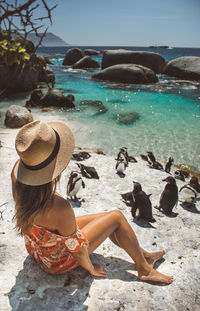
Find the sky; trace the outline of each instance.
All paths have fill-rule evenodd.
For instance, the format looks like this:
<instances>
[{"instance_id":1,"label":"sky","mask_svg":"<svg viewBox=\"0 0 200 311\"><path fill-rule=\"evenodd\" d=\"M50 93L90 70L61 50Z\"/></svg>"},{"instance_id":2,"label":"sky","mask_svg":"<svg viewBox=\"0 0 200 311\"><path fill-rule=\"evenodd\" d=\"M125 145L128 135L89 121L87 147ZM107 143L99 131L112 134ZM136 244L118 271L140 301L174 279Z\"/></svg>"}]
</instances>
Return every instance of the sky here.
<instances>
[{"instance_id":1,"label":"sky","mask_svg":"<svg viewBox=\"0 0 200 311\"><path fill-rule=\"evenodd\" d=\"M57 7L53 12L53 23L48 30L59 36L65 41L71 45L76 46L135 46L163 45L167 45L171 47L200 47L200 0L83 0L48 0L49 5L53 5L57 3Z\"/></svg>"}]
</instances>

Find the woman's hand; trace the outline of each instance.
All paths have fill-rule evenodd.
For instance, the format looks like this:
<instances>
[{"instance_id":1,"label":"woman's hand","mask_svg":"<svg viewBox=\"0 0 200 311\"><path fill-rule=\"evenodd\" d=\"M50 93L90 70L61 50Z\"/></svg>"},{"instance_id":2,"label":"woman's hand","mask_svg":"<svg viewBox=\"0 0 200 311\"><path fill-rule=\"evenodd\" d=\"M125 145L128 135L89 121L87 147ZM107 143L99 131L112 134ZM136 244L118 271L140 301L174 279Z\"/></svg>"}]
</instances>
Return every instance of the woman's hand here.
<instances>
[{"instance_id":1,"label":"woman's hand","mask_svg":"<svg viewBox=\"0 0 200 311\"><path fill-rule=\"evenodd\" d=\"M94 269L90 272L91 274L91 275L99 277L106 277L108 274L106 270L105 271L104 267L98 264L93 264Z\"/></svg>"}]
</instances>

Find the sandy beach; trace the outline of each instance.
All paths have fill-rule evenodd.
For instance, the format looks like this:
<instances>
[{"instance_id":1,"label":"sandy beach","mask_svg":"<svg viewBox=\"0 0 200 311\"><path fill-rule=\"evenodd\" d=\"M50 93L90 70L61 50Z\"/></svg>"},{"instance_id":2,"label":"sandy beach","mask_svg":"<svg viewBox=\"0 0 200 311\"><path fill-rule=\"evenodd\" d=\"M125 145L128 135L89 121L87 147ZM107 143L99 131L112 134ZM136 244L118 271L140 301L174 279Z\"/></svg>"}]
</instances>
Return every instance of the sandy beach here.
<instances>
[{"instance_id":1,"label":"sandy beach","mask_svg":"<svg viewBox=\"0 0 200 311\"><path fill-rule=\"evenodd\" d=\"M122 211L135 231L142 247L150 251L167 250L164 259L155 267L162 273L174 276L175 280L172 284L163 286L159 284L144 283L138 280L135 267L128 255L121 249L116 247L108 239L99 247L91 257L92 261L103 265L108 271L108 278L94 278L86 271L80 267L69 273L58 276L48 274L41 270L38 266L27 254L24 244L23 238L16 234L12 220L14 209L14 204L11 191L10 173L17 156L14 146L15 136L18 130L0 128L2 146L0 150L1 166L0 175L1 181L0 210L1 214L0 223L1 248L0 252L1 290L0 311L27 311L40 310L45 311L74 310L87 310L91 311L106 310L199 310L200 301L199 282L200 275L199 270L199 262L200 258L199 247L200 228L199 230L200 200L196 202L196 207L189 210L184 209L179 203L170 218L153 208L153 214L157 222L150 224L145 224L131 218L130 208L122 202L120 194L132 190L133 180L141 183L144 191L148 194L152 193L151 200L153 206L158 204L160 195L166 184L161 180L166 177L167 173L149 168L143 160L137 158L138 162L129 164L124 178L120 178L116 173L114 157L91 152L91 157L80 163L95 167L100 177L99 180L83 178L86 186L78 195L85 201L78 205L72 202L76 216L81 215L118 209ZM69 175L72 170L77 169L76 161L72 160L63 174L58 191L66 198L66 187ZM178 188L187 183L177 180Z\"/></svg>"}]
</instances>

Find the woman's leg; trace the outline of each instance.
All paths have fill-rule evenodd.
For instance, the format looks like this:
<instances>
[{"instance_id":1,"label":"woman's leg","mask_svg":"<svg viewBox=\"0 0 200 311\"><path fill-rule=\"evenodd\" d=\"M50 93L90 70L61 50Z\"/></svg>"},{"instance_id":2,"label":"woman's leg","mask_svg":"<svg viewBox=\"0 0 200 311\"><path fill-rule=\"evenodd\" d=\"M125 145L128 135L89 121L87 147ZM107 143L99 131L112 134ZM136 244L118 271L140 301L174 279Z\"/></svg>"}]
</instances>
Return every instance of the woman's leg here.
<instances>
[{"instance_id":1,"label":"woman's leg","mask_svg":"<svg viewBox=\"0 0 200 311\"><path fill-rule=\"evenodd\" d=\"M76 217L76 220L79 227L81 229L87 225L89 223L95 220L105 216L109 212L101 212L103 213L90 214ZM158 260L162 259L164 254L165 254L165 251L154 252L152 253L148 252L145 250L141 248L141 250L145 258L149 264L153 267L153 266ZM116 236L115 232L114 231L109 237L111 241L119 247L121 247L118 242Z\"/></svg>"},{"instance_id":2,"label":"woman's leg","mask_svg":"<svg viewBox=\"0 0 200 311\"><path fill-rule=\"evenodd\" d=\"M107 237L109 237L114 233L116 239L118 243L130 256L134 260L136 267L138 271L138 275L139 279L144 280L156 281L161 282L170 283L173 281L173 277L164 275L153 269L147 262L139 245L136 235L124 216L120 211L113 211L106 213L100 217L96 217L91 221L86 224L82 229L86 235L89 241L89 248L88 250L90 255ZM76 222L80 223L79 221Z\"/></svg>"}]
</instances>

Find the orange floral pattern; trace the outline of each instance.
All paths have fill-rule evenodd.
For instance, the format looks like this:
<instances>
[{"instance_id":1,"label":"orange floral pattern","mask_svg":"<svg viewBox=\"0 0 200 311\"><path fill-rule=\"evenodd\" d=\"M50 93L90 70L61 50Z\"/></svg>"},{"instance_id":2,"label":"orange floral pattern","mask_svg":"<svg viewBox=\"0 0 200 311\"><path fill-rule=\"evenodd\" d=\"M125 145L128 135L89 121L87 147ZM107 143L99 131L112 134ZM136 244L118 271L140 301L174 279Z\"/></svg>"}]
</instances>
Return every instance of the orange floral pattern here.
<instances>
[{"instance_id":1,"label":"orange floral pattern","mask_svg":"<svg viewBox=\"0 0 200 311\"><path fill-rule=\"evenodd\" d=\"M82 233L77 225L75 234L66 237L59 235L48 230L43 227L33 225L29 233L24 236L25 240L25 245L28 252L30 256L34 258L41 268L47 272L54 274L61 274L71 270L78 266L79 264L73 257L71 253L76 252L83 246L87 247L89 243L86 237L83 232Z\"/></svg>"}]
</instances>

